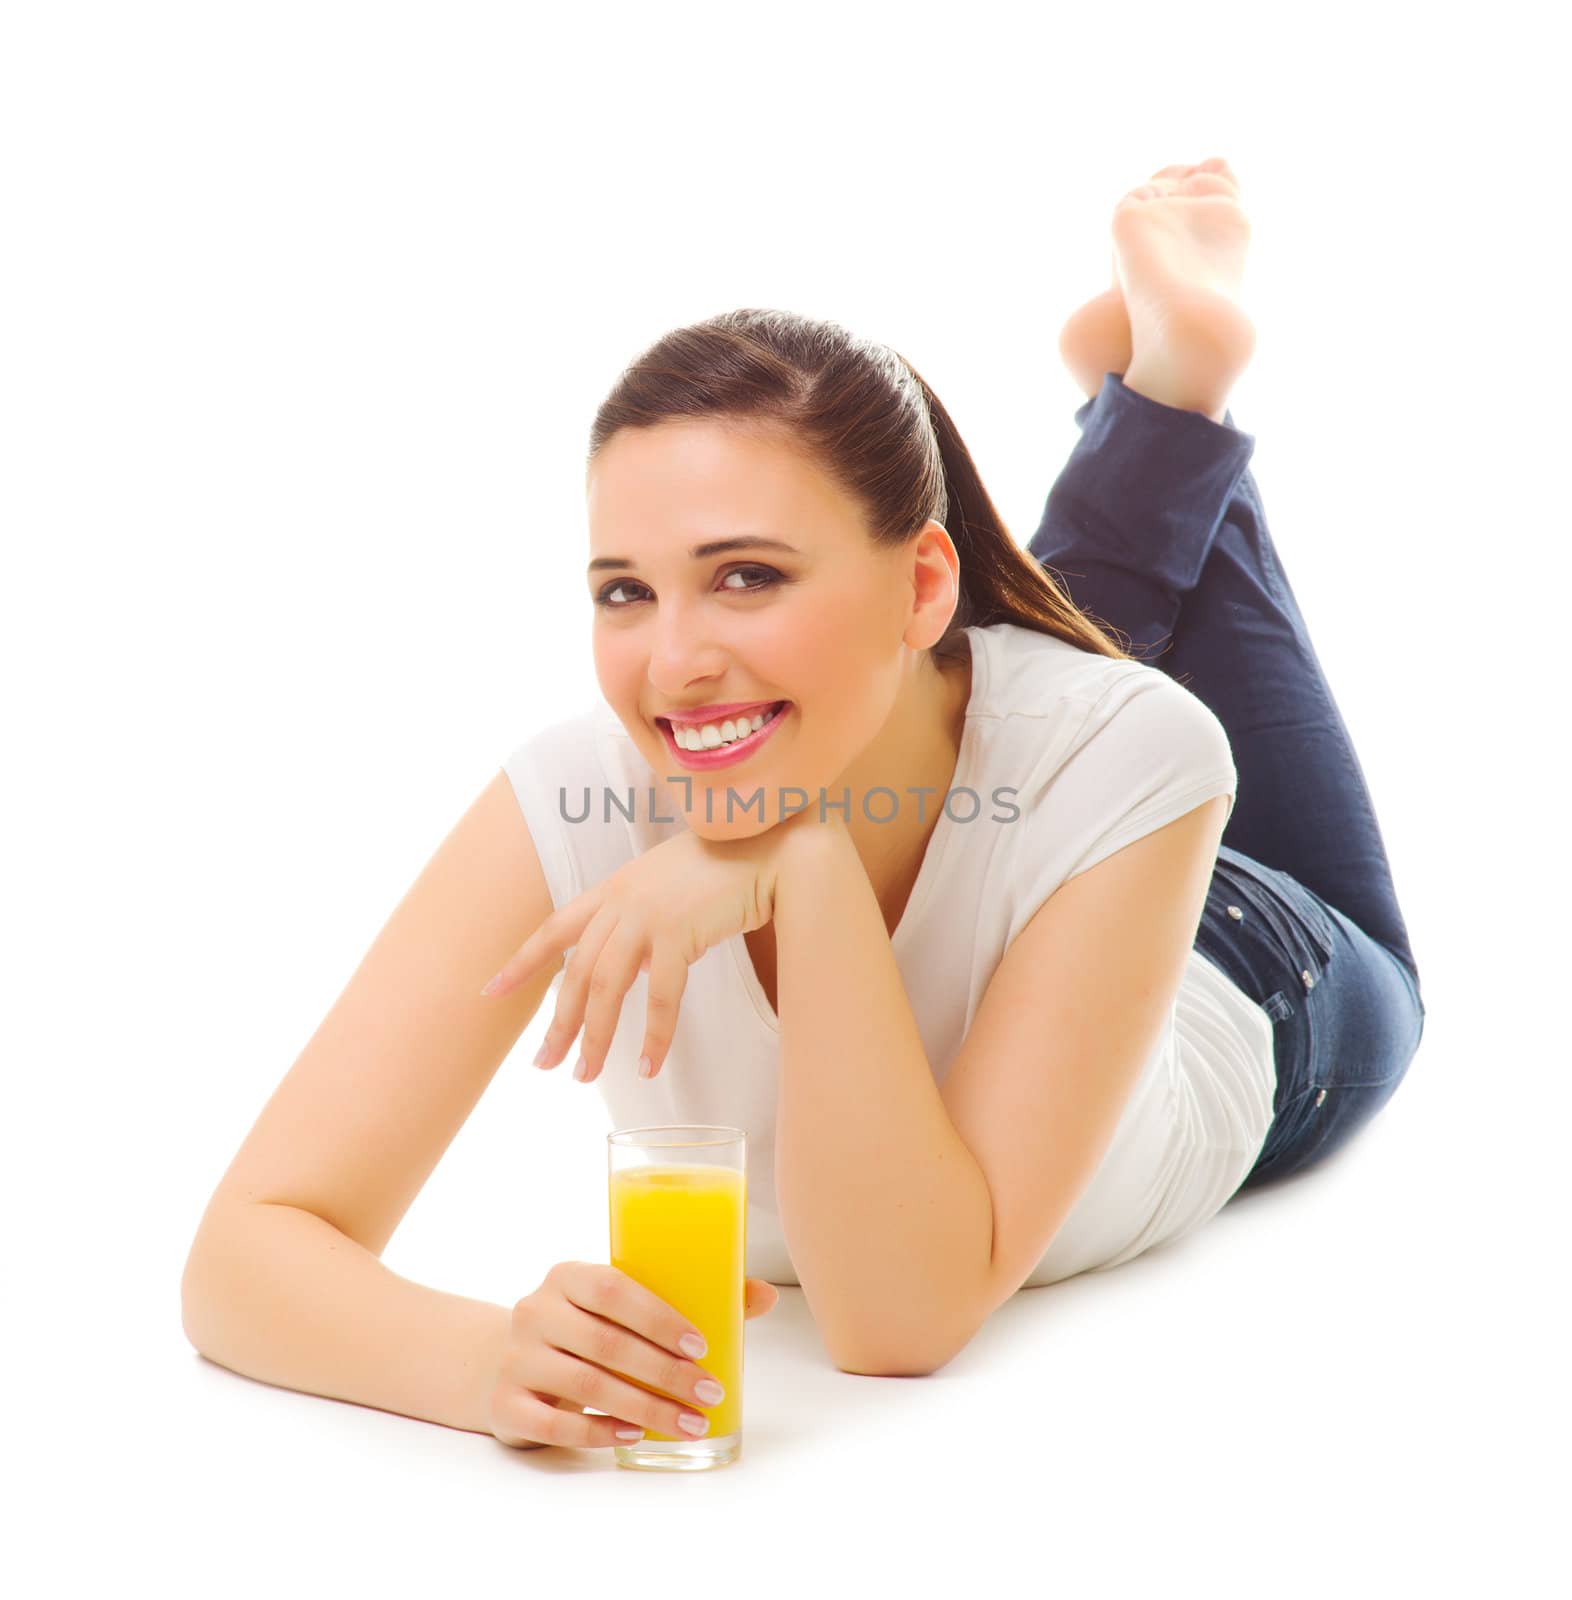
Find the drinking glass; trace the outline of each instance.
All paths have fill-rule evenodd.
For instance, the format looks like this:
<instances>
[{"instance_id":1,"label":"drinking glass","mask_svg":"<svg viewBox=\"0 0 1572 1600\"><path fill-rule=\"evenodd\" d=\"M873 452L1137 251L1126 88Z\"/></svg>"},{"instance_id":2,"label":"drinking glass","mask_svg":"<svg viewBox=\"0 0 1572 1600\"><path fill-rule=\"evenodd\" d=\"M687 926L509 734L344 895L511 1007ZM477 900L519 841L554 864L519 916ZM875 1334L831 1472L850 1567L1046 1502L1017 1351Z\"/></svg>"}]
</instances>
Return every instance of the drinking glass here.
<instances>
[{"instance_id":1,"label":"drinking glass","mask_svg":"<svg viewBox=\"0 0 1572 1600\"><path fill-rule=\"evenodd\" d=\"M608 1134L610 1263L679 1311L704 1336L708 1349L697 1362L723 1386L722 1402L705 1408L680 1395L685 1407L709 1417L710 1429L699 1438L648 1431L643 1440L613 1446L618 1466L649 1470L699 1470L730 1464L740 1455L745 1305L746 1217L746 1133L728 1126L672 1125L617 1130ZM647 1392L662 1392L620 1373Z\"/></svg>"}]
</instances>

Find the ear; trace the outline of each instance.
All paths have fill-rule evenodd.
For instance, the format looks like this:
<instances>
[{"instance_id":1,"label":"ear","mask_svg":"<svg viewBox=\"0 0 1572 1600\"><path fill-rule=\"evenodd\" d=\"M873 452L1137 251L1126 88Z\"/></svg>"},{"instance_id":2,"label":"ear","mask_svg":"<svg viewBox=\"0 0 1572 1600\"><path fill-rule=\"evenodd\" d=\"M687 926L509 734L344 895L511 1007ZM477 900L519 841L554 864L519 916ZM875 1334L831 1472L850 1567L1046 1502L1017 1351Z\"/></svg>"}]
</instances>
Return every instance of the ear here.
<instances>
[{"instance_id":1,"label":"ear","mask_svg":"<svg viewBox=\"0 0 1572 1600\"><path fill-rule=\"evenodd\" d=\"M929 519L911 543L912 613L903 637L904 642L914 649L927 649L940 640L948 629L959 601L959 556L947 530L937 520Z\"/></svg>"}]
</instances>

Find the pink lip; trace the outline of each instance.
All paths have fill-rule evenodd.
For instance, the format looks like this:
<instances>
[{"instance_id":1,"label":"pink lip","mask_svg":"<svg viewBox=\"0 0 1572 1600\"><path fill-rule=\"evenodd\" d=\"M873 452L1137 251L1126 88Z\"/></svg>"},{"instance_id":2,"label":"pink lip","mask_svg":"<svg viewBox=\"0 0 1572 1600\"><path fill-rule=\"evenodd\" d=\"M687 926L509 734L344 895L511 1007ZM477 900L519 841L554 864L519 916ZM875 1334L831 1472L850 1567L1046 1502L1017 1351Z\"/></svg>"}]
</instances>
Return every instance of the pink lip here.
<instances>
[{"instance_id":1,"label":"pink lip","mask_svg":"<svg viewBox=\"0 0 1572 1600\"><path fill-rule=\"evenodd\" d=\"M755 732L732 744L704 751L695 751L684 749L676 743L670 724L663 720L658 723L670 751L680 764L692 770L702 771L728 767L746 759L763 745L780 724L789 716L792 708L788 701L778 713Z\"/></svg>"},{"instance_id":2,"label":"pink lip","mask_svg":"<svg viewBox=\"0 0 1572 1600\"><path fill-rule=\"evenodd\" d=\"M745 702L710 705L676 715L668 714L664 719L668 721L679 721L685 725L700 726L707 722L719 722L740 712L752 713L766 710L784 702Z\"/></svg>"}]
</instances>

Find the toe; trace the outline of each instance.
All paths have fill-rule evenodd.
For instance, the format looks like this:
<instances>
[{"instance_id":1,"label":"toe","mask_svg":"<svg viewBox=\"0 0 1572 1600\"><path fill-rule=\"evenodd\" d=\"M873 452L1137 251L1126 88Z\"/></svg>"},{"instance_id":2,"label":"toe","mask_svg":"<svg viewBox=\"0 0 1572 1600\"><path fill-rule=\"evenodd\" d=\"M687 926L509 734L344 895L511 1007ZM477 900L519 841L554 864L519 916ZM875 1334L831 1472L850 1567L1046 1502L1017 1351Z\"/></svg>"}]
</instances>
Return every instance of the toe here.
<instances>
[{"instance_id":1,"label":"toe","mask_svg":"<svg viewBox=\"0 0 1572 1600\"><path fill-rule=\"evenodd\" d=\"M1216 195L1222 195L1236 200L1240 197L1237 185L1217 172L1198 171L1182 182L1175 192L1189 197Z\"/></svg>"},{"instance_id":2,"label":"toe","mask_svg":"<svg viewBox=\"0 0 1572 1600\"><path fill-rule=\"evenodd\" d=\"M1211 173L1221 176L1237 188L1239 180L1224 157L1212 157L1198 164L1193 170L1199 173Z\"/></svg>"}]
</instances>

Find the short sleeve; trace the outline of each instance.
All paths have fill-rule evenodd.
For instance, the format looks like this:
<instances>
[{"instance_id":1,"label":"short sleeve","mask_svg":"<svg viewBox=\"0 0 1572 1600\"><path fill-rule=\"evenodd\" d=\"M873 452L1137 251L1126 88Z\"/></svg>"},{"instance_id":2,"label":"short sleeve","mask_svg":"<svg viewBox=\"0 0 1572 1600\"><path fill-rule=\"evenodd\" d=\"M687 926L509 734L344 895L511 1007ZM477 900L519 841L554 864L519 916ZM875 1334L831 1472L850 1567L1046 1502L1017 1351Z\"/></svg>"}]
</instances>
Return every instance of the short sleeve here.
<instances>
[{"instance_id":1,"label":"short sleeve","mask_svg":"<svg viewBox=\"0 0 1572 1600\"><path fill-rule=\"evenodd\" d=\"M1143 666L1143 671L1120 680L1094 708L1088 719L1089 733L1050 781L1047 794L1054 817L1070 829L1068 864L1061 882L1077 875L1219 794L1236 795L1237 775L1229 740L1221 721L1201 699L1155 667Z\"/></svg>"},{"instance_id":2,"label":"short sleeve","mask_svg":"<svg viewBox=\"0 0 1572 1600\"><path fill-rule=\"evenodd\" d=\"M555 910L559 910L582 892L562 806L563 792L585 782L586 763L593 763L593 743L584 717L578 717L546 726L517 746L507 757L503 765L538 853Z\"/></svg>"}]
</instances>

